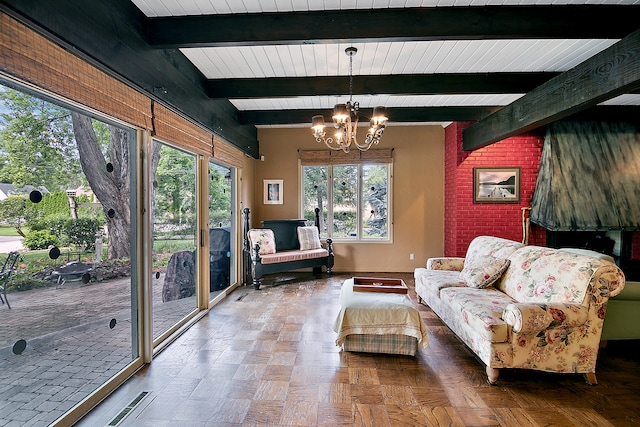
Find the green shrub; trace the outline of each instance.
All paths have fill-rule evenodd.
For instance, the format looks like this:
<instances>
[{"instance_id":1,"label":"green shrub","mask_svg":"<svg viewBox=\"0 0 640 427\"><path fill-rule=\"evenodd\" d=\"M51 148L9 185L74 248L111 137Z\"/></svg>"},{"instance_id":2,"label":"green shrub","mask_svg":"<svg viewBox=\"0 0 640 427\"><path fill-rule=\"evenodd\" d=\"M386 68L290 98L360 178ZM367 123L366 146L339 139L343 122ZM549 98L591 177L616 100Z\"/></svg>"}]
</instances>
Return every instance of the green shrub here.
<instances>
[{"instance_id":1,"label":"green shrub","mask_svg":"<svg viewBox=\"0 0 640 427\"><path fill-rule=\"evenodd\" d=\"M26 213L25 218L28 226L33 229L33 224L38 223L47 217L58 216L70 217L70 211L68 198L66 192L58 191L53 193L45 194L39 203L33 203L27 199L26 206Z\"/></svg>"},{"instance_id":2,"label":"green shrub","mask_svg":"<svg viewBox=\"0 0 640 427\"><path fill-rule=\"evenodd\" d=\"M70 219L69 215L60 214L48 216L39 221L39 225L41 230L46 230L50 232L60 241L63 236L66 232ZM59 242L63 244L67 242Z\"/></svg>"},{"instance_id":3,"label":"green shrub","mask_svg":"<svg viewBox=\"0 0 640 427\"><path fill-rule=\"evenodd\" d=\"M87 250L94 249L96 236L101 233L99 220L92 218L79 218L74 220L72 219L67 222L66 233L71 244L81 247Z\"/></svg>"},{"instance_id":4,"label":"green shrub","mask_svg":"<svg viewBox=\"0 0 640 427\"><path fill-rule=\"evenodd\" d=\"M25 246L31 250L41 249L45 249L52 245L56 245L57 241L56 237L48 230L35 230L37 231L32 231L27 234L23 241L24 246Z\"/></svg>"}]
</instances>

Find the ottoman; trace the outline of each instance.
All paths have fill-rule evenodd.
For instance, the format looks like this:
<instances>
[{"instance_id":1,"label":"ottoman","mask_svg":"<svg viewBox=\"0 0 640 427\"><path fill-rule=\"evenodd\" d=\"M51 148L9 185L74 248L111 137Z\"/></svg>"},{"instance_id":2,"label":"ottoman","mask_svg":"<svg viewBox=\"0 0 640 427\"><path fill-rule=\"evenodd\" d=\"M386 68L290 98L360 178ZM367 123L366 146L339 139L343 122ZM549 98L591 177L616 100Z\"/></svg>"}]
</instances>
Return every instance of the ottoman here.
<instances>
[{"instance_id":1,"label":"ottoman","mask_svg":"<svg viewBox=\"0 0 640 427\"><path fill-rule=\"evenodd\" d=\"M333 329L338 334L336 345L347 351L409 355L414 356L420 347L426 347L428 343L427 331L421 316L411 300L406 294L374 292L355 292L353 289L354 279L347 279L342 285L340 297L341 309L334 323Z\"/></svg>"}]
</instances>

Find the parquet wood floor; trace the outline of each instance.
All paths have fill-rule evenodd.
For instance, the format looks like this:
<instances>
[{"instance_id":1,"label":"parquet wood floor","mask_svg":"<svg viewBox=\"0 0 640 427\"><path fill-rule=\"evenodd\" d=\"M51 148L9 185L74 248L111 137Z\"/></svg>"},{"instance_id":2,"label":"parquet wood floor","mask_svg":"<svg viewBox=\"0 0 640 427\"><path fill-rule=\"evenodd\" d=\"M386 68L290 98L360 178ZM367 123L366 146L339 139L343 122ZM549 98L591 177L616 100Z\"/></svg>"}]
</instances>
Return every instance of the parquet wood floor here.
<instances>
[{"instance_id":1,"label":"parquet wood floor","mask_svg":"<svg viewBox=\"0 0 640 427\"><path fill-rule=\"evenodd\" d=\"M121 426L518 426L640 426L640 344L636 341L611 342L600 352L596 386L588 386L581 375L562 375L519 370L502 371L498 386L487 385L484 367L427 306L420 305L419 309L428 328L430 344L415 357L341 352L336 346L332 324L339 310L338 299L341 283L351 275L335 275L331 278L316 280L308 273L268 276L259 292L242 286L154 359L152 364L138 373L83 420L80 425L105 425L141 391L151 392L122 422ZM411 274L375 274L370 275L403 278L415 303L414 282Z\"/></svg>"}]
</instances>

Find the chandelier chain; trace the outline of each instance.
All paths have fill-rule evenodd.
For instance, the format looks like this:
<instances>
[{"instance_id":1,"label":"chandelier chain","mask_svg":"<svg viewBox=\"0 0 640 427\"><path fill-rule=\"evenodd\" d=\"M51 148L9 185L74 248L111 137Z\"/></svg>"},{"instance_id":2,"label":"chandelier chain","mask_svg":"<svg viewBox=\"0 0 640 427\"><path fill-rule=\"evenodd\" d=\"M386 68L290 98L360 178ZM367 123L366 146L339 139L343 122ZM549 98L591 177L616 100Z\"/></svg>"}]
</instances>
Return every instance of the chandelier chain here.
<instances>
[{"instance_id":1,"label":"chandelier chain","mask_svg":"<svg viewBox=\"0 0 640 427\"><path fill-rule=\"evenodd\" d=\"M353 96L353 72L352 68L353 60L353 55L349 55L349 92L350 96L349 101L352 102Z\"/></svg>"}]
</instances>

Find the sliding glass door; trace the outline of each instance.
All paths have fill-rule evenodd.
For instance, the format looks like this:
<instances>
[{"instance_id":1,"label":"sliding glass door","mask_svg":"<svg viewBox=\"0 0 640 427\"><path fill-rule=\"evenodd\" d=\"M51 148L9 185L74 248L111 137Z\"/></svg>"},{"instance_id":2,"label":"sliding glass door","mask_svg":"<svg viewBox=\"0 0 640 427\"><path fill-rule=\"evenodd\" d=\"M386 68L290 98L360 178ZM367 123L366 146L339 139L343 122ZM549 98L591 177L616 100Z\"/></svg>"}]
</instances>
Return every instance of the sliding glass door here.
<instances>
[{"instance_id":1,"label":"sliding glass door","mask_svg":"<svg viewBox=\"0 0 640 427\"><path fill-rule=\"evenodd\" d=\"M235 187L234 170L210 161L209 167L209 265L210 281L209 285L210 295L209 299L212 300L235 281L235 239L234 224L232 212L234 188Z\"/></svg>"},{"instance_id":2,"label":"sliding glass door","mask_svg":"<svg viewBox=\"0 0 640 427\"><path fill-rule=\"evenodd\" d=\"M154 140L152 145L151 166L153 176L152 185L152 213L151 217L153 233L153 267L154 271L152 287L153 339L157 340L170 331L197 308L198 277L197 246L197 204L196 156L169 145Z\"/></svg>"}]
</instances>

